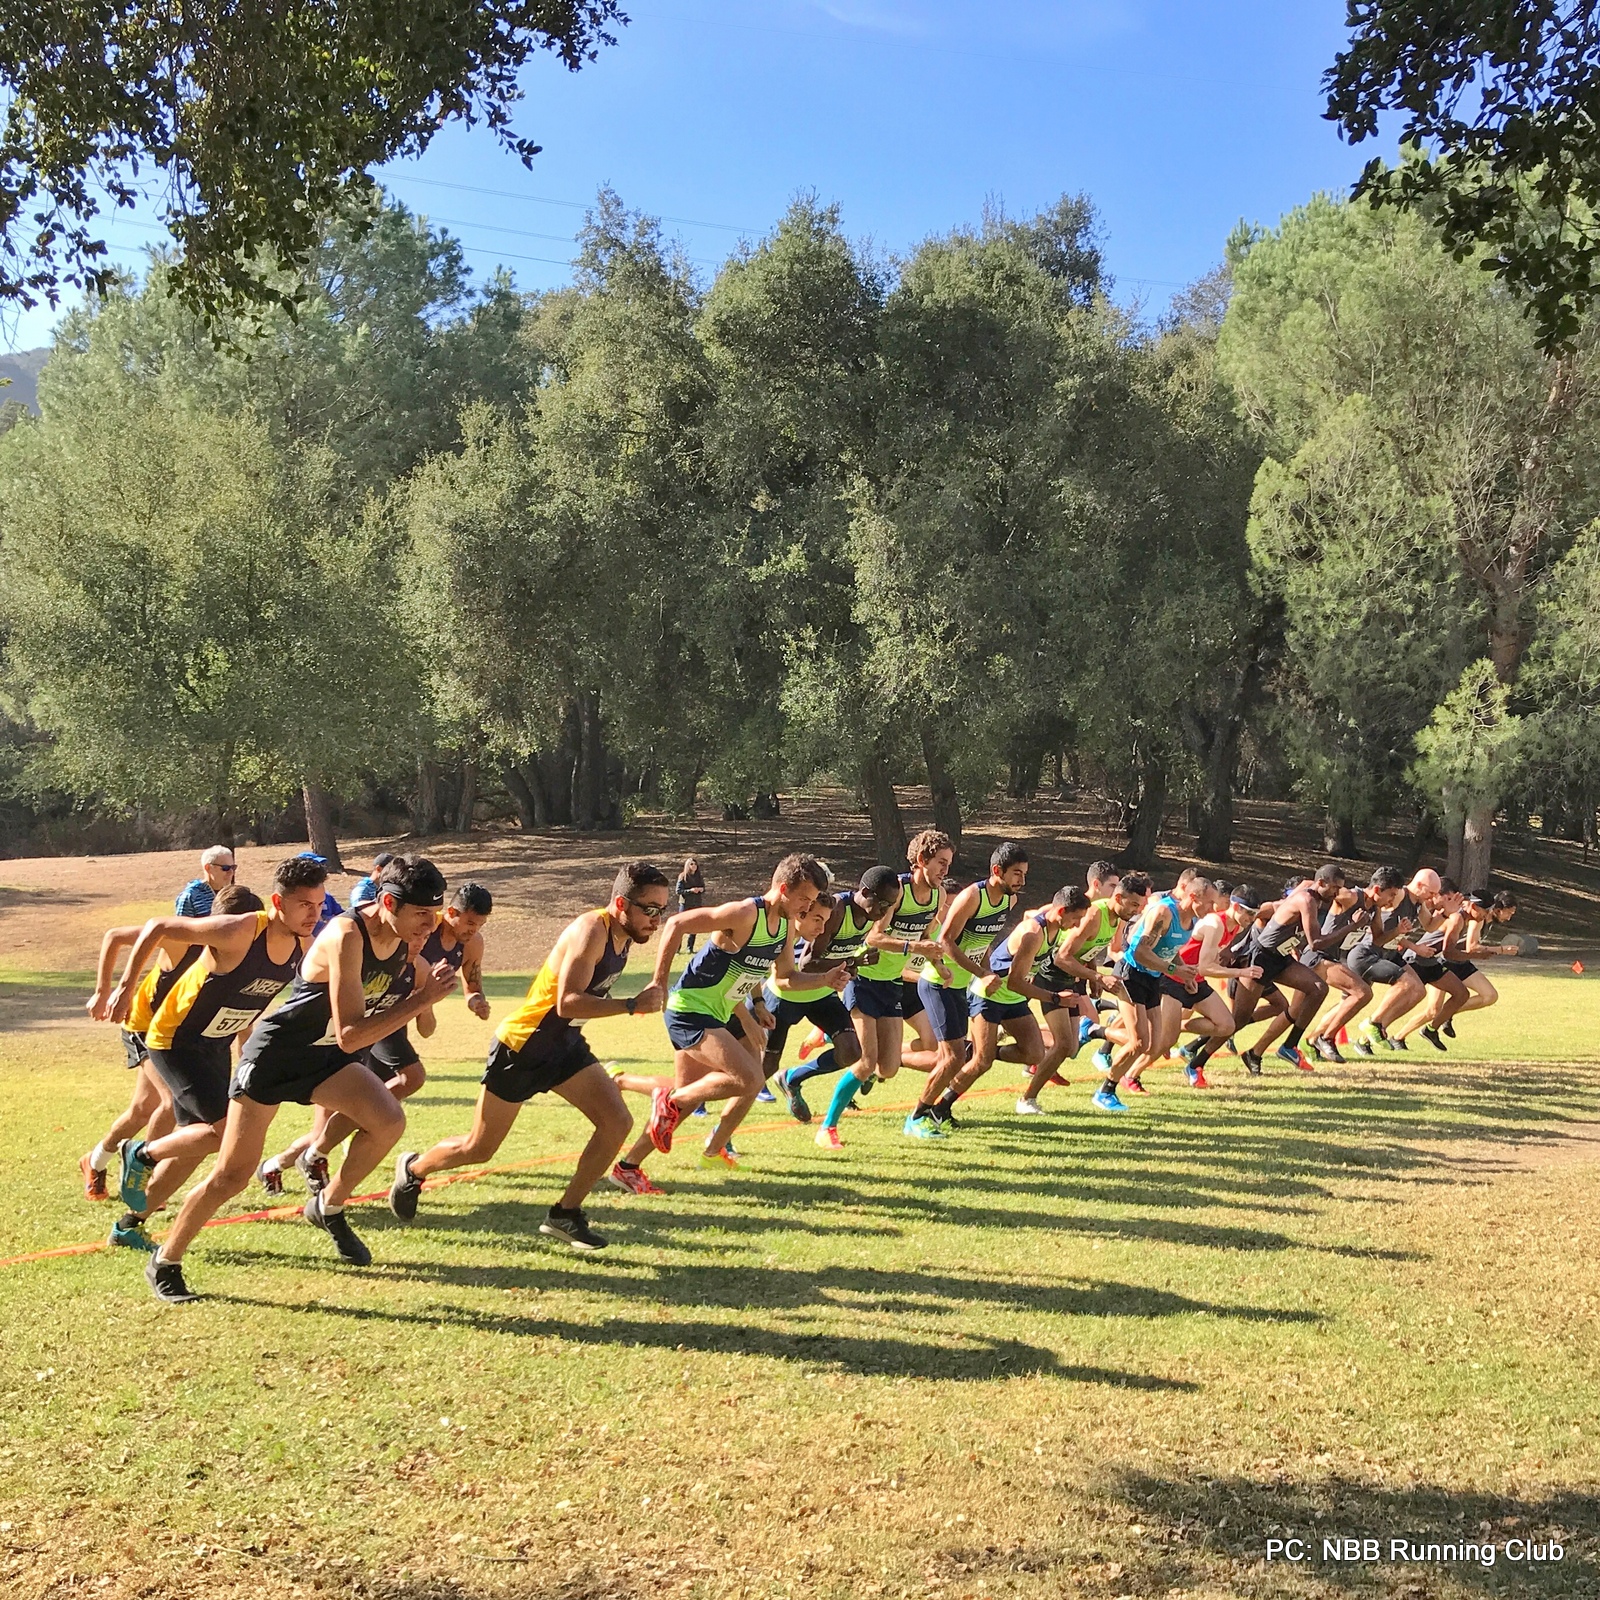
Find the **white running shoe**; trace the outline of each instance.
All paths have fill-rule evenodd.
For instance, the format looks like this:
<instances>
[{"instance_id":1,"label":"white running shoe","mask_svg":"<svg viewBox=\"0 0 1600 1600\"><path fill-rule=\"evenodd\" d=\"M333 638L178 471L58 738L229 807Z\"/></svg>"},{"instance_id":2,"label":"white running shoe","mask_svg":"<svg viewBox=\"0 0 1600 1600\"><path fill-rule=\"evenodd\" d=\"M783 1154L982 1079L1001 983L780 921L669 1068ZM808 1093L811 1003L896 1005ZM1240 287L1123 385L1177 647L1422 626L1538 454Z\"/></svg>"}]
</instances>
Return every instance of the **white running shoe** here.
<instances>
[{"instance_id":1,"label":"white running shoe","mask_svg":"<svg viewBox=\"0 0 1600 1600\"><path fill-rule=\"evenodd\" d=\"M1036 1100L1026 1097L1017 1099L1015 1108L1016 1114L1024 1116L1036 1116L1045 1114L1044 1109Z\"/></svg>"}]
</instances>

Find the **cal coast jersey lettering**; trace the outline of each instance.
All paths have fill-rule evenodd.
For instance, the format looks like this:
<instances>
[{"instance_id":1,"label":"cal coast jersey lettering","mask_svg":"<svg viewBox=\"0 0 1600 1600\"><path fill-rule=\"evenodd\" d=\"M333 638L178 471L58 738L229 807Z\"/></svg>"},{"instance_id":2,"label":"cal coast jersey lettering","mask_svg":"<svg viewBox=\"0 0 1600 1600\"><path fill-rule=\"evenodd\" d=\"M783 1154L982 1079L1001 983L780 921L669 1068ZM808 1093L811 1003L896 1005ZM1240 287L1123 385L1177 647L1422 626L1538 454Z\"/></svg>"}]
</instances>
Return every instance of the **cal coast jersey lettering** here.
<instances>
[{"instance_id":1,"label":"cal coast jersey lettering","mask_svg":"<svg viewBox=\"0 0 1600 1600\"><path fill-rule=\"evenodd\" d=\"M927 902L917 901L912 874L900 874L901 891L900 900L888 924L888 935L904 943L922 939L940 904L940 890L933 889ZM859 976L876 981L900 980L910 958L903 950L880 949L868 952L871 959L862 963L858 969Z\"/></svg>"},{"instance_id":2,"label":"cal coast jersey lettering","mask_svg":"<svg viewBox=\"0 0 1600 1600\"><path fill-rule=\"evenodd\" d=\"M780 915L776 932L768 927L768 909L762 897L753 897L749 903L756 907L755 925L747 942L736 951L729 952L710 938L698 948L669 994L665 1008L673 1013L710 1016L726 1024L739 1004L758 993L788 940L788 920Z\"/></svg>"},{"instance_id":3,"label":"cal coast jersey lettering","mask_svg":"<svg viewBox=\"0 0 1600 1600\"><path fill-rule=\"evenodd\" d=\"M1009 919L1016 896L1003 891L996 897L992 897L985 883L975 886L980 890L979 903L955 942L960 952L975 960L982 958ZM964 968L951 964L949 979L941 978L937 968L929 962L923 969L923 975L929 983L943 987L958 987L970 977Z\"/></svg>"},{"instance_id":4,"label":"cal coast jersey lettering","mask_svg":"<svg viewBox=\"0 0 1600 1600\"><path fill-rule=\"evenodd\" d=\"M301 942L295 938L289 958L279 963L272 960L268 951L269 912L256 911L256 933L245 955L233 969L224 973L208 970L200 960L190 964L156 1010L146 1031L147 1045L153 1049L165 1049L199 1040L231 1040L252 1024L298 972L302 957Z\"/></svg>"}]
</instances>

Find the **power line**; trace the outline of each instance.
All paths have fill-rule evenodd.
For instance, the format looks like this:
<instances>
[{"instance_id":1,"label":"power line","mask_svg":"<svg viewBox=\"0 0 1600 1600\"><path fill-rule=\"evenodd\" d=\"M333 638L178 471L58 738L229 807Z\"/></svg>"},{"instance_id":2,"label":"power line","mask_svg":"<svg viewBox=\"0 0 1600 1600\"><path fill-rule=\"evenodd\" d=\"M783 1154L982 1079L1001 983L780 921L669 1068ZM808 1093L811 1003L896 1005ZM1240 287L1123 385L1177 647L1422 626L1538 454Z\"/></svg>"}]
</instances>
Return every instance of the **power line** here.
<instances>
[{"instance_id":1,"label":"power line","mask_svg":"<svg viewBox=\"0 0 1600 1600\"><path fill-rule=\"evenodd\" d=\"M380 182L400 181L449 190L517 201L523 203L548 205L581 211L593 210L592 203L583 203L418 177L410 174L386 173L380 177ZM657 220L688 226L711 228L743 235L762 231L737 225L680 217L662 215Z\"/></svg>"}]
</instances>

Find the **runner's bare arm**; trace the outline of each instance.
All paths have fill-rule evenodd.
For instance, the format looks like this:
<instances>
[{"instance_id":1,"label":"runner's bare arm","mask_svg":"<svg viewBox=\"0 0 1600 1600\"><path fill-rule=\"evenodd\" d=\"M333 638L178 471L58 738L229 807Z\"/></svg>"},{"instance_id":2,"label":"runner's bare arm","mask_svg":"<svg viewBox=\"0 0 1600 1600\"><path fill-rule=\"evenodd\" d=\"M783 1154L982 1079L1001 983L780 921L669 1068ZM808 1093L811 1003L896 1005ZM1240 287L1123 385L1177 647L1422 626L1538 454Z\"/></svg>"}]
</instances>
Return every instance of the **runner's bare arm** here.
<instances>
[{"instance_id":1,"label":"runner's bare arm","mask_svg":"<svg viewBox=\"0 0 1600 1600\"><path fill-rule=\"evenodd\" d=\"M466 995L466 1003L469 1010L482 1020L487 1020L490 1014L490 1007L484 992L482 972L484 953L484 941L481 932L476 932L466 943L462 964L462 980Z\"/></svg>"},{"instance_id":2,"label":"runner's bare arm","mask_svg":"<svg viewBox=\"0 0 1600 1600\"><path fill-rule=\"evenodd\" d=\"M329 993L333 1042L345 1054L354 1055L392 1034L453 991L458 975L444 962L431 969L421 987L391 1009L369 1018L365 1015L366 1000L362 982L363 938L353 918L344 919L327 953L329 969Z\"/></svg>"},{"instance_id":3,"label":"runner's bare arm","mask_svg":"<svg viewBox=\"0 0 1600 1600\"><path fill-rule=\"evenodd\" d=\"M113 927L104 934L98 955L95 986L86 1008L92 1019L103 1021L109 1019L109 997L115 985L113 977L117 957L137 940L143 924ZM134 977L134 983L144 974L142 969Z\"/></svg>"},{"instance_id":4,"label":"runner's bare arm","mask_svg":"<svg viewBox=\"0 0 1600 1600\"><path fill-rule=\"evenodd\" d=\"M951 899L942 920L938 942L945 965L958 967L976 976L982 976L987 970L987 966L968 956L960 948L958 942L979 902L982 890L980 885L970 885Z\"/></svg>"},{"instance_id":5,"label":"runner's bare arm","mask_svg":"<svg viewBox=\"0 0 1600 1600\"><path fill-rule=\"evenodd\" d=\"M661 931L652 982L653 987L665 990L672 962L682 938L687 935L702 933L710 937L723 933L730 933L741 946L754 928L755 909L747 899L712 908L703 908L682 912L667 919Z\"/></svg>"},{"instance_id":6,"label":"runner's bare arm","mask_svg":"<svg viewBox=\"0 0 1600 1600\"><path fill-rule=\"evenodd\" d=\"M169 940L187 945L200 944L210 946L218 952L217 971L228 971L242 959L256 935L257 913L247 912L242 914L193 918L175 916L155 918L145 924L129 953L122 977L112 994L109 1004L110 1019L120 1022L126 1018L133 994L140 977L159 947Z\"/></svg>"},{"instance_id":7,"label":"runner's bare arm","mask_svg":"<svg viewBox=\"0 0 1600 1600\"><path fill-rule=\"evenodd\" d=\"M563 932L552 957L556 970L556 1012L561 1019L574 1021L626 1014L630 1009L629 1000L587 992L610 937L607 925L601 916L585 916ZM633 999L631 1008L634 1012L659 1010L660 986L652 985Z\"/></svg>"}]
</instances>

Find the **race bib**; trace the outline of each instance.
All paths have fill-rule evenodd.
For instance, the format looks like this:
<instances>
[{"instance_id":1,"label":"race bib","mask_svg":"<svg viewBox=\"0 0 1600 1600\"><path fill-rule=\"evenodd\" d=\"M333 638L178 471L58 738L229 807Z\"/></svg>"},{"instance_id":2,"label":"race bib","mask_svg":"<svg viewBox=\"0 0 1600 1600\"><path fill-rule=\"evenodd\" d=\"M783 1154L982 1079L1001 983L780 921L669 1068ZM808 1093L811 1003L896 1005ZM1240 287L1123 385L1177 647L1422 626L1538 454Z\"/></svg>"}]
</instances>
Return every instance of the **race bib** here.
<instances>
[{"instance_id":1,"label":"race bib","mask_svg":"<svg viewBox=\"0 0 1600 1600\"><path fill-rule=\"evenodd\" d=\"M741 977L732 984L727 992L727 997L731 1005L738 1005L749 999L759 991L764 981L765 974L748 974Z\"/></svg>"},{"instance_id":2,"label":"race bib","mask_svg":"<svg viewBox=\"0 0 1600 1600\"><path fill-rule=\"evenodd\" d=\"M231 1039L248 1026L259 1014L259 1008L221 1008L202 1032L202 1037L214 1039Z\"/></svg>"}]
</instances>

